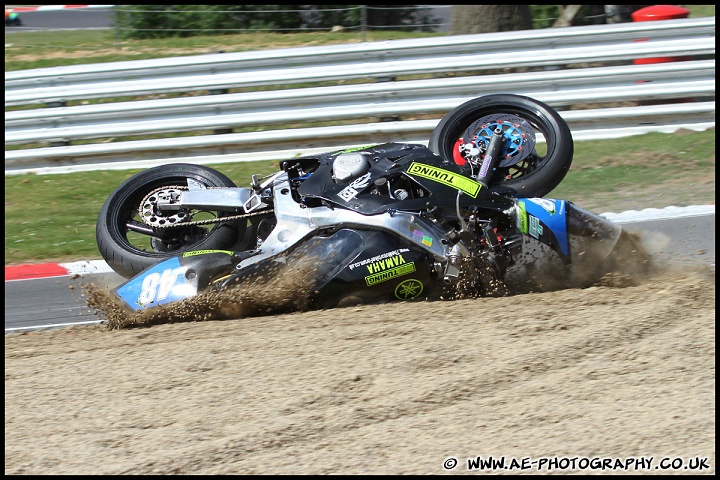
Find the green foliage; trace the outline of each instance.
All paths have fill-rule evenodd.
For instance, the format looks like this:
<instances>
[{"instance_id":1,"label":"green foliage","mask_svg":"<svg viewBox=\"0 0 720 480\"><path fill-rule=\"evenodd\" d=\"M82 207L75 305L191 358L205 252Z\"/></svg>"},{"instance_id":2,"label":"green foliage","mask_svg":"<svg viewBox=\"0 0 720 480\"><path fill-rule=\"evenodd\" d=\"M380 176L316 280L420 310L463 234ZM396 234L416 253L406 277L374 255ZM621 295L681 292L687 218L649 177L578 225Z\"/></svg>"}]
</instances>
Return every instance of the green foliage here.
<instances>
[{"instance_id":1,"label":"green foliage","mask_svg":"<svg viewBox=\"0 0 720 480\"><path fill-rule=\"evenodd\" d=\"M369 29L376 28L385 28L403 31L416 31L429 32L433 31L432 24L440 22L440 20L431 16L429 9L406 5L367 5L367 25Z\"/></svg>"},{"instance_id":2,"label":"green foliage","mask_svg":"<svg viewBox=\"0 0 720 480\"><path fill-rule=\"evenodd\" d=\"M284 5L280 6L276 5L131 5L116 7L114 22L124 38L133 38L138 39L172 37L185 37L205 34L225 34L242 30L268 29L277 31L298 28L301 22L298 6Z\"/></svg>"},{"instance_id":3,"label":"green foliage","mask_svg":"<svg viewBox=\"0 0 720 480\"><path fill-rule=\"evenodd\" d=\"M572 21L572 26L579 26L596 24L632 22L632 13L637 10L646 7L646 5L615 5L611 6L599 5L584 5ZM552 27L556 20L561 16L558 5L530 5L531 14L533 21L533 29L539 29ZM693 10L689 8L695 6L685 6L692 14ZM606 11L606 7L613 7L610 11ZM711 15L714 15L714 6L713 11Z\"/></svg>"},{"instance_id":4,"label":"green foliage","mask_svg":"<svg viewBox=\"0 0 720 480\"><path fill-rule=\"evenodd\" d=\"M559 16L559 11L557 5L530 5L530 9L533 26L534 29L550 28L552 25Z\"/></svg>"},{"instance_id":5,"label":"green foliage","mask_svg":"<svg viewBox=\"0 0 720 480\"><path fill-rule=\"evenodd\" d=\"M310 5L129 5L116 7L113 19L114 26L123 39L142 39L236 33L251 31L285 32L306 30L328 30L337 25L353 29L360 29L365 18L368 27L387 28L403 31L432 31L430 24L439 21L429 15L429 9L412 6Z\"/></svg>"}]
</instances>

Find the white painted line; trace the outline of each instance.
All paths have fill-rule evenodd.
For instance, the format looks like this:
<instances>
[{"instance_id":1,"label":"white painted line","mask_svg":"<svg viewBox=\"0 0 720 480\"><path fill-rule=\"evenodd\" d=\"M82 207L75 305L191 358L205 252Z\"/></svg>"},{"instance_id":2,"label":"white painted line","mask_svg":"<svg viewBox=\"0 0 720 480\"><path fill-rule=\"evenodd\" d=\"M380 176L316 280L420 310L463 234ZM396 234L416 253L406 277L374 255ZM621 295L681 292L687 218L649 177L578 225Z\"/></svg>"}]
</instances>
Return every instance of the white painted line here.
<instances>
[{"instance_id":1,"label":"white painted line","mask_svg":"<svg viewBox=\"0 0 720 480\"><path fill-rule=\"evenodd\" d=\"M700 205L698 206L681 207L671 206L661 209L653 208L649 208L638 211L636 210L631 210L620 213L616 213L610 212L599 215L615 223L627 223L679 218L708 215L715 215L715 205Z\"/></svg>"},{"instance_id":2,"label":"white painted line","mask_svg":"<svg viewBox=\"0 0 720 480\"><path fill-rule=\"evenodd\" d=\"M97 320L95 321L73 322L53 325L31 326L21 327L5 328L5 332L19 331L28 330L44 330L52 328L68 327L72 326L81 325L100 324L104 322L103 320Z\"/></svg>"},{"instance_id":3,"label":"white painted line","mask_svg":"<svg viewBox=\"0 0 720 480\"><path fill-rule=\"evenodd\" d=\"M83 261L67 263L62 263L59 265L68 270L68 275L72 276L73 275L95 274L100 273L112 273L113 271L111 267L103 260L92 260L90 261Z\"/></svg>"}]
</instances>

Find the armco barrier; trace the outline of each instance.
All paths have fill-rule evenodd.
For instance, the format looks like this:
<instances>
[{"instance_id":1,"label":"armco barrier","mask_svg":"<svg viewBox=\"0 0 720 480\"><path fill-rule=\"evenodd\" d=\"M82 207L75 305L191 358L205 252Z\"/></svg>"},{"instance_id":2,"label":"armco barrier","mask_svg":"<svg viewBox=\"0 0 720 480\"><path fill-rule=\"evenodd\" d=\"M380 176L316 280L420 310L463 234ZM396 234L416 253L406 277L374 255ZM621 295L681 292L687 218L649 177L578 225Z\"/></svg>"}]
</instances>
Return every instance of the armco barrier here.
<instances>
[{"instance_id":1,"label":"armco barrier","mask_svg":"<svg viewBox=\"0 0 720 480\"><path fill-rule=\"evenodd\" d=\"M556 107L567 120L576 138L601 138L681 128L704 129L714 125L715 53L714 17L459 36L264 51L88 65L6 73L6 107L104 98L105 103L6 111L6 145L29 145L33 148L6 150L6 172L89 162L99 164L128 161L192 161L205 164L208 160L279 158L350 145L384 141L424 141L442 115L463 101L483 94L504 92L530 95ZM694 55L697 61L649 65L632 64L635 59L660 55ZM112 141L119 136L209 132L228 133L142 140ZM194 95L168 99L142 100L139 95L178 92ZM255 133L233 133L233 129L251 126L266 129ZM365 82L306 87L313 82L339 83L352 79ZM322 127L307 127L308 122L352 123ZM432 73L428 79L401 79L397 77ZM202 90L229 92L221 95L195 95ZM96 139L97 143L75 146L74 141ZM679 97L691 99L692 103L672 104ZM122 96L136 97L130 101L107 101ZM228 90L242 87L251 91L233 93ZM501 68L524 72L496 73ZM652 100L653 106L631 107ZM277 88L295 82L299 88ZM50 142L59 146L45 147L40 142ZM647 42L633 42L641 35Z\"/></svg>"},{"instance_id":2,"label":"armco barrier","mask_svg":"<svg viewBox=\"0 0 720 480\"><path fill-rule=\"evenodd\" d=\"M560 107L581 103L597 103L630 100L672 98L680 94L699 97L715 95L715 60L642 67L628 66L461 77L280 90L179 98L15 111L5 113L5 144L142 134L148 132L161 133L199 130L206 128L236 127L312 121L446 112L465 98L472 98L480 92L485 94L506 92L510 84L514 92L534 97ZM652 77L654 82L635 86L639 80Z\"/></svg>"}]
</instances>

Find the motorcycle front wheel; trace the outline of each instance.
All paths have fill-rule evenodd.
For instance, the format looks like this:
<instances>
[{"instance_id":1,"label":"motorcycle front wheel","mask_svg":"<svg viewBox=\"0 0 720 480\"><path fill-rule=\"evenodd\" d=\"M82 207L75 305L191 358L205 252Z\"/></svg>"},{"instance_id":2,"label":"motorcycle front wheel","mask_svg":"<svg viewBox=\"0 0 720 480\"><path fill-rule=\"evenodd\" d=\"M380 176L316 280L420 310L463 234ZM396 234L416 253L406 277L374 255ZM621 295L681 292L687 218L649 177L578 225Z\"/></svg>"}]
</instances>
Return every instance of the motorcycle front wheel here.
<instances>
[{"instance_id":1,"label":"motorcycle front wheel","mask_svg":"<svg viewBox=\"0 0 720 480\"><path fill-rule=\"evenodd\" d=\"M489 142L489 138L496 128L501 128L504 138L504 144L501 157L489 189L502 194L525 197L542 197L549 193L563 180L569 169L573 158L574 144L570 130L564 119L552 108L544 103L526 96L510 94L492 94L473 99L460 105L445 115L432 132L428 147L436 154L459 165L467 165L471 162L466 145L477 147L476 151L482 152Z\"/></svg>"},{"instance_id":2,"label":"motorcycle front wheel","mask_svg":"<svg viewBox=\"0 0 720 480\"><path fill-rule=\"evenodd\" d=\"M108 197L100 211L96 226L96 241L102 257L115 272L128 279L160 261L189 250L220 249L239 249L236 244L244 238L247 223L243 220L236 220L220 223L211 223L204 225L184 225L185 221L217 218L230 214L223 212L197 211L181 211L178 216L181 220L168 227L160 228L149 225L142 220L142 205L150 194L164 188L186 188L189 182L196 182L206 187L235 187L235 183L223 174L206 166L187 164L168 164L142 171L125 181Z\"/></svg>"}]
</instances>

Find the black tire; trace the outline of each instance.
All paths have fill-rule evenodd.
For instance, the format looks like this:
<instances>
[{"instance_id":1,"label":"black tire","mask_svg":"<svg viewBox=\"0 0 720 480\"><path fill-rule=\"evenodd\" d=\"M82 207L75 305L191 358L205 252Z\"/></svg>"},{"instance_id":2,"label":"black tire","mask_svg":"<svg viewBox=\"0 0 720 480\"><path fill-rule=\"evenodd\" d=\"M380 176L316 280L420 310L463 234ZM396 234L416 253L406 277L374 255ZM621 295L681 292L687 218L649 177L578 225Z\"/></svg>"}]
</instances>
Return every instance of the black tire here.
<instances>
[{"instance_id":1,"label":"black tire","mask_svg":"<svg viewBox=\"0 0 720 480\"><path fill-rule=\"evenodd\" d=\"M163 260L188 250L211 249L233 249L244 236L247 222L238 220L217 224L210 224L202 227L176 226L171 228L153 229L153 235L138 233L128 228L128 225L143 226L150 229L148 225L143 224L139 210L140 203L151 191L164 186L188 186L188 178L197 181L208 187L236 187L230 179L221 173L205 166L188 164L170 164L148 169L133 176L120 185L108 198L101 209L96 226L96 239L99 251L104 259L113 270L125 278L130 278L145 269ZM228 215L218 212L213 212L219 216Z\"/></svg>"},{"instance_id":2,"label":"black tire","mask_svg":"<svg viewBox=\"0 0 720 480\"><path fill-rule=\"evenodd\" d=\"M526 158L513 165L498 168L498 174L492 178L499 179L490 186L491 191L515 196L530 197L543 197L554 189L563 179L569 170L573 157L574 145L570 129L562 117L552 108L544 103L529 97L511 94L494 94L476 98L460 105L445 115L433 131L429 141L429 148L436 154L452 163L457 140L478 120L489 115L504 114L519 117L527 122L536 133L541 133L545 138L546 152L543 156L535 151Z\"/></svg>"}]
</instances>

